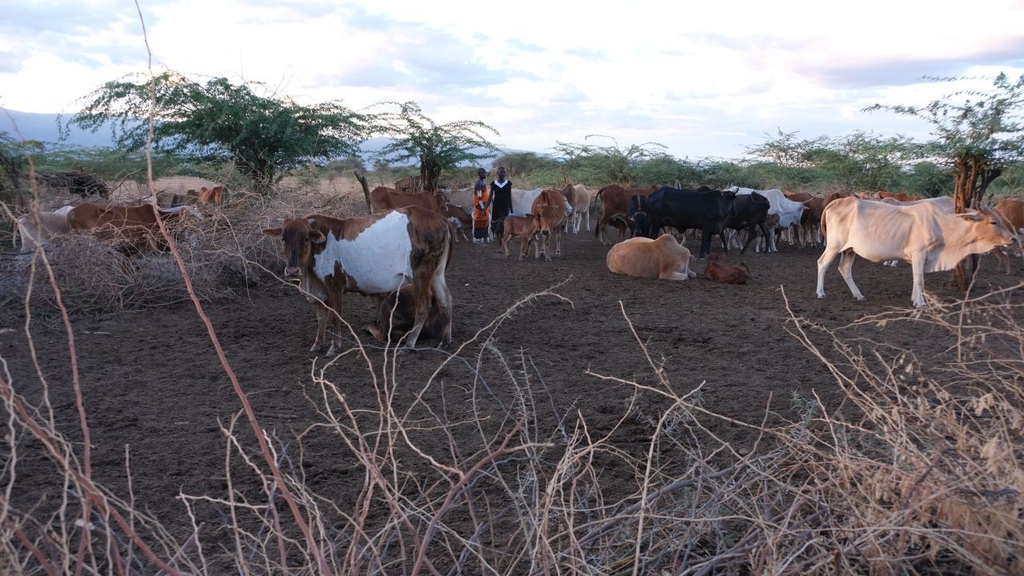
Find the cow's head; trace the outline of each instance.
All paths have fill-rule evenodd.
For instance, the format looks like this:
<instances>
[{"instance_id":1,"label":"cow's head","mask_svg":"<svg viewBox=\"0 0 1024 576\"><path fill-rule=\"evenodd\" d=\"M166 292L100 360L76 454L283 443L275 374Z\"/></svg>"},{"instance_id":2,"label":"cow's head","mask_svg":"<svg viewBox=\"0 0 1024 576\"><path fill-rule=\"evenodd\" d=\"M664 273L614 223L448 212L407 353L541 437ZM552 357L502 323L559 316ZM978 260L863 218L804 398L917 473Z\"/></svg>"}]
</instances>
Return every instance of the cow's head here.
<instances>
[{"instance_id":1,"label":"cow's head","mask_svg":"<svg viewBox=\"0 0 1024 576\"><path fill-rule=\"evenodd\" d=\"M293 219L285 219L282 228L265 229L263 234L281 238L283 243L283 254L287 263L283 274L289 278L298 278L303 270L308 269L312 262L314 244L320 244L326 242L326 237L320 232L313 228L315 218L297 218Z\"/></svg>"},{"instance_id":2,"label":"cow's head","mask_svg":"<svg viewBox=\"0 0 1024 576\"><path fill-rule=\"evenodd\" d=\"M997 247L1007 247L1014 243L1016 236L1003 218L993 211L984 207L978 210L969 210L956 216L972 224L979 240L983 241Z\"/></svg>"}]
</instances>

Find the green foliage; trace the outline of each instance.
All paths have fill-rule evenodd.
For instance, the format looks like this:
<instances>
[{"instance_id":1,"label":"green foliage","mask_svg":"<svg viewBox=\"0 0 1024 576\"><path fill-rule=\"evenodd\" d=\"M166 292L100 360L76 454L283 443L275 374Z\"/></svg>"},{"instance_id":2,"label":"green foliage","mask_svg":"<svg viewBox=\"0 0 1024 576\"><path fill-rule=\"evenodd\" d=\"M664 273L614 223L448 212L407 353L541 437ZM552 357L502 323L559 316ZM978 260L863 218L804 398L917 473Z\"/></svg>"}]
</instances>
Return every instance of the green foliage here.
<instances>
[{"instance_id":1,"label":"green foliage","mask_svg":"<svg viewBox=\"0 0 1024 576\"><path fill-rule=\"evenodd\" d=\"M418 105L412 102L398 103L391 102L399 107L399 111L384 113L377 118L381 123L377 129L393 139L377 153L377 160L389 163L399 163L411 161L419 161L423 190L436 190L443 174L452 172L461 164L479 161L488 157L487 153L497 152L498 148L484 136L484 132L498 133L495 129L479 121L458 121L440 125L424 115Z\"/></svg>"},{"instance_id":2,"label":"green foliage","mask_svg":"<svg viewBox=\"0 0 1024 576\"><path fill-rule=\"evenodd\" d=\"M591 181L595 181L633 186L643 179L641 167L644 163L657 157L664 157L666 146L652 142L621 148L614 138L602 136L612 141L612 145L604 146L582 143L570 143L558 142L554 149L560 160L569 172L589 176ZM600 137L600 135L587 135L585 139Z\"/></svg>"},{"instance_id":3,"label":"green foliage","mask_svg":"<svg viewBox=\"0 0 1024 576\"><path fill-rule=\"evenodd\" d=\"M249 179L257 191L265 192L289 171L312 162L324 162L343 155L354 155L372 119L351 111L334 101L307 107L276 96L260 83L231 84L226 78L213 78L204 85L172 72L167 72L135 83L129 79L107 82L88 96L81 112L73 116L67 125L94 131L112 121L116 148L138 152L145 148L150 127L147 118L152 118L153 149L156 154L175 154L193 162L211 164L233 163L234 167Z\"/></svg>"}]
</instances>

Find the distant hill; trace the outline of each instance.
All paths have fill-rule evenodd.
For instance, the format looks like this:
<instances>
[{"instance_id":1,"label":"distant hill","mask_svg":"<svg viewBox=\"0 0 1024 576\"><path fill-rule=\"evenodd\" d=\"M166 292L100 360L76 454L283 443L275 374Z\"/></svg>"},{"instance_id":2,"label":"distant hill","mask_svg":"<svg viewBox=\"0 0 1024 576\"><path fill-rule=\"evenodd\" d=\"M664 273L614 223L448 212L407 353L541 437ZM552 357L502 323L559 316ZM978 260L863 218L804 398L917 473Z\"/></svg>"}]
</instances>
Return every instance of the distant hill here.
<instances>
[{"instance_id":1,"label":"distant hill","mask_svg":"<svg viewBox=\"0 0 1024 576\"><path fill-rule=\"evenodd\" d=\"M20 112L6 109L0 111L0 131L8 132L12 137L28 140L35 140L50 144L60 144L60 134L58 124L59 114L43 114ZM72 128L69 138L62 144L71 146L90 147L109 147L113 145L110 129L101 129L94 133L76 128ZM63 119L66 123L70 116L66 116Z\"/></svg>"}]
</instances>

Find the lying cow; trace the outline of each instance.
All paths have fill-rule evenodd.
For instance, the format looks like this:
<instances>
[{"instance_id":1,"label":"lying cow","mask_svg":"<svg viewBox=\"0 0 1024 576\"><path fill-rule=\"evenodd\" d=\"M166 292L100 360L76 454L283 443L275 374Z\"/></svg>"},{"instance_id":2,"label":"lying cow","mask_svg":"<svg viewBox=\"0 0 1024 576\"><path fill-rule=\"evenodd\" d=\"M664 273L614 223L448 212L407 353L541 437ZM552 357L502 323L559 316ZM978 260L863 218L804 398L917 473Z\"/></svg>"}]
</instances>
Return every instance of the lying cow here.
<instances>
[{"instance_id":1,"label":"lying cow","mask_svg":"<svg viewBox=\"0 0 1024 576\"><path fill-rule=\"evenodd\" d=\"M720 255L716 254L708 254L707 261L703 274L705 279L720 283L731 284L745 284L750 276L750 271L744 262L737 265L728 264L720 261Z\"/></svg>"},{"instance_id":2,"label":"lying cow","mask_svg":"<svg viewBox=\"0 0 1024 576\"><path fill-rule=\"evenodd\" d=\"M74 208L69 205L54 211L42 211L20 215L17 219L15 232L14 245L17 248L18 239L20 235L22 249L34 249L43 243L58 235L69 231L67 214Z\"/></svg>"},{"instance_id":3,"label":"lying cow","mask_svg":"<svg viewBox=\"0 0 1024 576\"><path fill-rule=\"evenodd\" d=\"M852 278L852 265L856 255L875 262L897 259L910 261L913 271L912 303L919 308L925 306L923 279L925 273L950 270L967 256L1011 245L1014 237L1001 218L989 210L970 210L961 214L950 214L934 202L920 202L904 205L893 205L851 196L835 200L827 205L822 216L821 230L826 240L826 248L818 261L817 282L817 297L824 298L824 274L834 259L841 255L838 267L852 294L859 301L865 300Z\"/></svg>"},{"instance_id":4,"label":"lying cow","mask_svg":"<svg viewBox=\"0 0 1024 576\"><path fill-rule=\"evenodd\" d=\"M342 296L346 291L370 295L385 295L396 291L406 284L411 284L415 321L407 336L406 348L414 348L435 300L447 320L440 342L443 346L451 343L452 299L444 278L454 246L453 233L447 220L435 211L417 206L409 206L391 211L342 219L316 214L301 218L285 219L282 227L263 230L266 235L281 238L286 262L284 276L298 279L300 288L314 300L317 316L317 332L311 352L321 351L329 323L332 334L327 356L338 354L341 344L340 318L342 311Z\"/></svg>"},{"instance_id":5,"label":"lying cow","mask_svg":"<svg viewBox=\"0 0 1024 576\"><path fill-rule=\"evenodd\" d=\"M669 280L685 280L697 277L690 268L691 252L670 234L664 234L654 240L643 237L630 238L612 246L606 257L606 267L613 273L645 278L653 278Z\"/></svg>"},{"instance_id":6,"label":"lying cow","mask_svg":"<svg viewBox=\"0 0 1024 576\"><path fill-rule=\"evenodd\" d=\"M540 221L539 217L532 215L521 216L512 214L503 219L503 235L501 241L505 256L509 257L509 243L516 238L520 238L520 252L519 261L523 260L531 244L535 244L535 252L535 258L539 258L539 243L536 244L534 238L540 231Z\"/></svg>"},{"instance_id":7,"label":"lying cow","mask_svg":"<svg viewBox=\"0 0 1024 576\"><path fill-rule=\"evenodd\" d=\"M364 329L379 342L397 341L409 332L415 326L415 304L414 293L412 285L406 284L399 290L381 298L378 307L378 318L371 324L364 325ZM439 339L443 337L449 321L439 303L437 298L432 298L430 311L420 333L420 337L433 339Z\"/></svg>"}]
</instances>

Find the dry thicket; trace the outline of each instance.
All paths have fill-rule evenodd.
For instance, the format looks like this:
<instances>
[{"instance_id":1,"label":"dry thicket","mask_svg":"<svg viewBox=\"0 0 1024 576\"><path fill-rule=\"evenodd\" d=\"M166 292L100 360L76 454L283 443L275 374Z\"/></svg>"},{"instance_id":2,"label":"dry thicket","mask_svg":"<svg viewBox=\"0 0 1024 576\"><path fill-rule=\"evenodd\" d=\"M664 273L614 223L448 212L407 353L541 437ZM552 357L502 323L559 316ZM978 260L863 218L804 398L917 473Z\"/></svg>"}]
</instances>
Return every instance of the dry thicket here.
<instances>
[{"instance_id":1,"label":"dry thicket","mask_svg":"<svg viewBox=\"0 0 1024 576\"><path fill-rule=\"evenodd\" d=\"M377 407L355 409L323 371L311 374L310 397L321 417L305 433L334 437L338 459L354 462L362 489L358 501L344 507L307 487L300 464L283 446L304 440L252 434L255 416L247 410L223 426L227 493L183 495L181 513L195 519L198 507L218 509L225 524L214 531L228 539L210 542L211 527L195 524L192 535L174 535L133 504L131 494L115 494L91 481L87 451L59 433L48 398L32 406L17 395L9 373L0 373L5 430L0 484L9 496L22 458L42 451L66 486L55 513L16 508L0 495L0 573L212 574L225 572L283 574L797 574L1022 573L1023 403L1021 385L1024 338L1019 307L1001 292L913 313L898 312L862 319L863 323L911 322L948 335L948 348L938 356L846 336L858 326L824 328L794 315L788 329L827 366L855 409L841 417L826 412L815 398L794 398L804 418L779 428L739 422L760 436L754 449L740 453L714 435L711 423L723 417L703 406L700 387L677 395L655 361L649 361L654 384L619 380L640 395L662 396L672 407L655 415L632 406L620 418L647 420L651 432L643 457L618 445L614 431L595 436L580 413L563 413L553 428L537 417L547 401L545 376L520 352L503 348L493 337L499 326L522 306L539 299L565 299L557 287L524 298L452 353L447 362L465 362L478 377L457 385L466 395L426 393L446 386L438 375L424 382L395 382L396 346L378 363L358 345L343 354L361 357L374 377ZM82 313L150 305L189 297L175 263L167 253L130 257L85 235L67 235L42 254L20 255L3 276L4 309L20 302L55 301L49 273L61 288L67 312ZM178 233L177 248L200 301L240 289L259 280L275 259L258 231L282 214L282 206L253 198L215 213ZM239 468L262 479L262 498L241 495L230 488ZM311 198L309 209L323 210L323 202L352 202L332 210L359 212L359 200ZM608 486L602 477L610 467L631 471L628 485ZM505 402L489 388L492 381L515 388L515 402ZM391 402L399 389L418 389L413 404ZM454 441L469 429L477 439L474 444ZM641 338L627 344L646 354Z\"/></svg>"}]
</instances>

